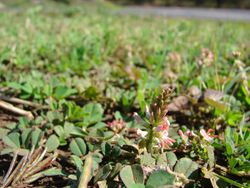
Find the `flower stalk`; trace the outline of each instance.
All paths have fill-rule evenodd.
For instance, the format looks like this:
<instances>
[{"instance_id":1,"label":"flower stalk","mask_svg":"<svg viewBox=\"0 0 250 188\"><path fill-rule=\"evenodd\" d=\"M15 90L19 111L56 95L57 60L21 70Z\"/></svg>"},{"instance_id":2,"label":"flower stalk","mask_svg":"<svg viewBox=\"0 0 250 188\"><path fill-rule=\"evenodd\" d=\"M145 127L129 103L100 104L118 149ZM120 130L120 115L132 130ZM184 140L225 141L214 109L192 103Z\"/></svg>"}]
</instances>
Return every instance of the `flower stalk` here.
<instances>
[{"instance_id":1,"label":"flower stalk","mask_svg":"<svg viewBox=\"0 0 250 188\"><path fill-rule=\"evenodd\" d=\"M154 137L153 132L153 127L154 126L150 125L148 131L148 135L147 133L148 136L147 137L146 148L149 153L152 153L153 151L153 135Z\"/></svg>"},{"instance_id":2,"label":"flower stalk","mask_svg":"<svg viewBox=\"0 0 250 188\"><path fill-rule=\"evenodd\" d=\"M171 89L165 89L167 90L163 90L161 94L156 98L150 106L150 107L146 106L145 111L145 118L141 118L137 113L134 113L134 117L137 123L143 124L144 125L146 129L145 131L139 130L137 132L142 138L144 143L143 147L147 148L147 152L151 153L155 152L154 147L157 147L162 150L163 149L168 149L170 145L171 147L175 141L175 140L171 138L168 136L168 132L170 125L170 123L166 115L168 111L167 106L168 100L170 95L172 91Z\"/></svg>"}]
</instances>

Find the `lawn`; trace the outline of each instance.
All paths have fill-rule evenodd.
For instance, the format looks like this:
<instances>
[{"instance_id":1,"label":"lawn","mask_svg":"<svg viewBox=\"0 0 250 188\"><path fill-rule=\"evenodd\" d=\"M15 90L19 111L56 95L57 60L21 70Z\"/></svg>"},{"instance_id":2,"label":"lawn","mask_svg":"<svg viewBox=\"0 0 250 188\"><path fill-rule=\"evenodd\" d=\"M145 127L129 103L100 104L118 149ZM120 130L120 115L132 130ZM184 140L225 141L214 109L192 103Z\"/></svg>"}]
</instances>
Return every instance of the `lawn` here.
<instances>
[{"instance_id":1,"label":"lawn","mask_svg":"<svg viewBox=\"0 0 250 188\"><path fill-rule=\"evenodd\" d=\"M6 7L0 13L0 178L2 187L40 186L61 187L104 187L155 188L167 186L208 187L250 187L250 164L250 23L176 19L169 19L161 17L118 15L113 12L119 8L107 3L95 5L90 3L69 5L47 2L40 4Z\"/></svg>"}]
</instances>

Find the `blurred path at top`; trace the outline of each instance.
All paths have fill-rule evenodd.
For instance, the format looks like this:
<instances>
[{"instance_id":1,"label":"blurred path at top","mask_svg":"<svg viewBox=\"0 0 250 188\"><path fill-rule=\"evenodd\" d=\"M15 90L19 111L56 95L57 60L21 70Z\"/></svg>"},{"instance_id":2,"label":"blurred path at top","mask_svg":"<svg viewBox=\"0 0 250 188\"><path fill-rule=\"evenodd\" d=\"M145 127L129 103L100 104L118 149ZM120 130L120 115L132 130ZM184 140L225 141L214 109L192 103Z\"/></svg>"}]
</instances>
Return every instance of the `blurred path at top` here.
<instances>
[{"instance_id":1,"label":"blurred path at top","mask_svg":"<svg viewBox=\"0 0 250 188\"><path fill-rule=\"evenodd\" d=\"M122 9L117 12L119 14L123 14L128 15L126 14L139 15L154 15L158 16L175 17L186 18L205 19L226 20L227 20L250 21L250 10L232 9L219 9L197 8L188 8L166 7L145 7L133 6L129 6Z\"/></svg>"}]
</instances>

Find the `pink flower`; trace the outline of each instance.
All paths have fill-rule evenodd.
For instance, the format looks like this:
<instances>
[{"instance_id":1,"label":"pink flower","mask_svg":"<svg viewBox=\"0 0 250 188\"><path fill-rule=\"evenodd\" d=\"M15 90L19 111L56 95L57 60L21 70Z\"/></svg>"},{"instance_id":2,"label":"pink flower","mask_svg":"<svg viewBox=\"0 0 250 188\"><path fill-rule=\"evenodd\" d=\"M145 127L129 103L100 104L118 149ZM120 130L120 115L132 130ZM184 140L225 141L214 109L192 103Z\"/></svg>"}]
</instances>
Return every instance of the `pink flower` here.
<instances>
[{"instance_id":1,"label":"pink flower","mask_svg":"<svg viewBox=\"0 0 250 188\"><path fill-rule=\"evenodd\" d=\"M184 134L182 130L179 130L178 133L184 142L187 143L188 141L188 135Z\"/></svg>"},{"instance_id":2,"label":"pink flower","mask_svg":"<svg viewBox=\"0 0 250 188\"><path fill-rule=\"evenodd\" d=\"M197 136L193 131L187 130L184 134L182 130L179 130L178 133L186 145L187 143L188 145L188 141L190 137L197 137Z\"/></svg>"},{"instance_id":3,"label":"pink flower","mask_svg":"<svg viewBox=\"0 0 250 188\"><path fill-rule=\"evenodd\" d=\"M160 147L166 149L168 149L170 145L171 147L175 141L174 139L170 138L168 132L170 124L167 118L165 116L164 120L164 124L160 125L157 127L156 128L156 140L159 146Z\"/></svg>"},{"instance_id":4,"label":"pink flower","mask_svg":"<svg viewBox=\"0 0 250 188\"><path fill-rule=\"evenodd\" d=\"M111 128L113 131L118 132L124 128L125 127L125 123L124 123L123 119L118 120L120 121L116 120L111 121L113 122L108 122L108 124L107 124L109 128Z\"/></svg>"},{"instance_id":5,"label":"pink flower","mask_svg":"<svg viewBox=\"0 0 250 188\"><path fill-rule=\"evenodd\" d=\"M162 132L161 136L156 138L156 139L158 143L159 147L166 149L168 149L170 145L171 147L175 141L174 139L170 138L167 131L163 131L165 132Z\"/></svg>"},{"instance_id":6,"label":"pink flower","mask_svg":"<svg viewBox=\"0 0 250 188\"><path fill-rule=\"evenodd\" d=\"M156 129L156 131L160 132L161 131L168 131L169 127L170 127L170 123L167 117L164 117L163 120L163 124L158 126Z\"/></svg>"},{"instance_id":7,"label":"pink flower","mask_svg":"<svg viewBox=\"0 0 250 188\"><path fill-rule=\"evenodd\" d=\"M202 130L201 128L200 133L206 141L211 142L214 140L212 139L219 137L216 135L212 135L211 132L214 132L213 129L208 129L207 133L203 128Z\"/></svg>"}]
</instances>

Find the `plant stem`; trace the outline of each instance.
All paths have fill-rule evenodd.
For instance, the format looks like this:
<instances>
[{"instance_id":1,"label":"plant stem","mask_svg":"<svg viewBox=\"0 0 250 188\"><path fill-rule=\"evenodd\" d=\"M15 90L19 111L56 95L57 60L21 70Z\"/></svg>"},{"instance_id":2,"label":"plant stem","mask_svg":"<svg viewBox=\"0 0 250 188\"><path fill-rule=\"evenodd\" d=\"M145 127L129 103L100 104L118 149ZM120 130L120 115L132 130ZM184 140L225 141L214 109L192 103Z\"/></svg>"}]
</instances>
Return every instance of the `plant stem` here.
<instances>
[{"instance_id":1,"label":"plant stem","mask_svg":"<svg viewBox=\"0 0 250 188\"><path fill-rule=\"evenodd\" d=\"M88 183L91 178L91 171L93 160L91 154L88 154L88 155L85 160L85 162L82 173L80 179L79 183L78 188L86 188L88 187Z\"/></svg>"},{"instance_id":2,"label":"plant stem","mask_svg":"<svg viewBox=\"0 0 250 188\"><path fill-rule=\"evenodd\" d=\"M148 135L147 133L148 136L146 144L147 151L150 153L154 152L152 151L153 139L153 127L151 124L150 127L148 131Z\"/></svg>"}]
</instances>

